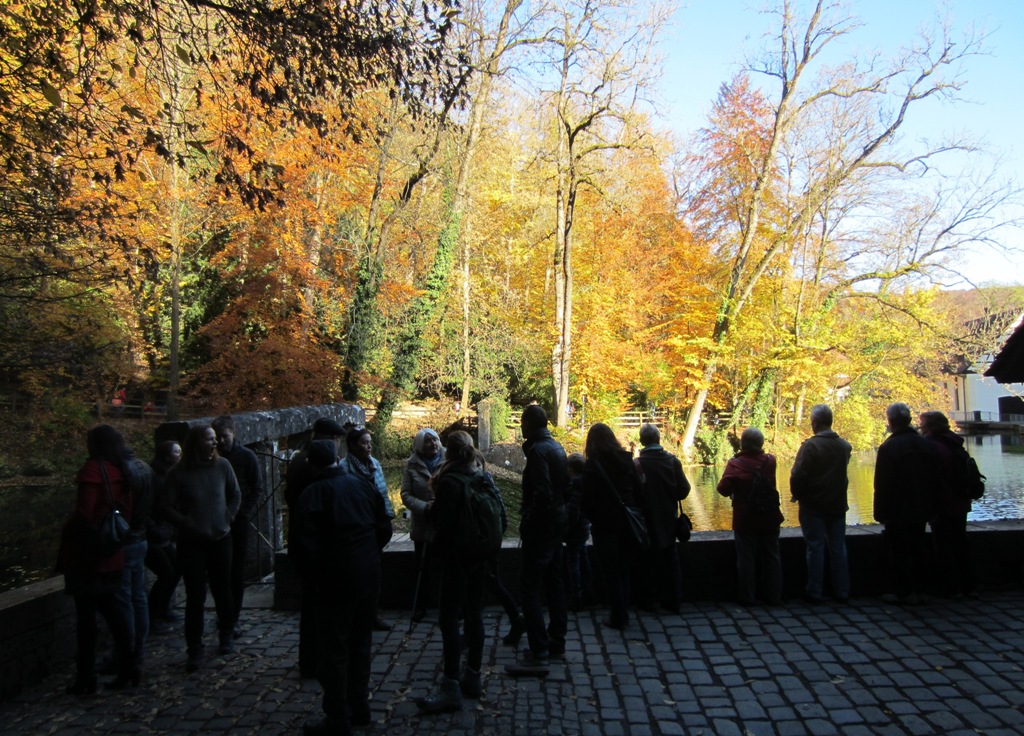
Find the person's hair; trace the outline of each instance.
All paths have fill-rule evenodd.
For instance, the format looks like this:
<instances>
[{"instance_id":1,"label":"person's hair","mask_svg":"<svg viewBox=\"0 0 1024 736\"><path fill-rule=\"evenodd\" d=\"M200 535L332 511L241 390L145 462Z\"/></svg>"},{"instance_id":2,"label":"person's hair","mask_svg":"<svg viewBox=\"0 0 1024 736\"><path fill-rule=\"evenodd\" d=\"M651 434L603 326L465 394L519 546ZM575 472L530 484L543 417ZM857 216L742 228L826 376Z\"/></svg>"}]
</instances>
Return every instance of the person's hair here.
<instances>
[{"instance_id":1,"label":"person's hair","mask_svg":"<svg viewBox=\"0 0 1024 736\"><path fill-rule=\"evenodd\" d=\"M535 429L541 429L547 426L548 422L548 418L544 408L537 404L531 404L526 407L522 414L522 422L529 427Z\"/></svg>"},{"instance_id":2,"label":"person's hair","mask_svg":"<svg viewBox=\"0 0 1024 736\"><path fill-rule=\"evenodd\" d=\"M218 433L225 429L231 430L233 433L235 430L235 425L232 417L228 415L220 415L212 421L210 426Z\"/></svg>"},{"instance_id":3,"label":"person's hair","mask_svg":"<svg viewBox=\"0 0 1024 736\"><path fill-rule=\"evenodd\" d=\"M911 410L907 404L900 402L896 402L888 406L886 410L886 416L890 426L897 428L909 427L911 424Z\"/></svg>"},{"instance_id":4,"label":"person's hair","mask_svg":"<svg viewBox=\"0 0 1024 736\"><path fill-rule=\"evenodd\" d=\"M372 440L372 435L368 429L364 427L351 429L346 435L346 445L349 451L354 450L358 444L360 439L365 435L370 435Z\"/></svg>"},{"instance_id":5,"label":"person's hair","mask_svg":"<svg viewBox=\"0 0 1024 736\"><path fill-rule=\"evenodd\" d=\"M105 460L122 469L126 447L124 439L120 432L110 425L106 424L99 424L89 430L86 437L87 451L90 459L99 461Z\"/></svg>"},{"instance_id":6,"label":"person's hair","mask_svg":"<svg viewBox=\"0 0 1024 736\"><path fill-rule=\"evenodd\" d=\"M476 464L482 468L482 456L475 448L472 436L463 430L458 430L447 436L446 457L444 462L430 481L430 487L434 488L437 481L447 473L456 469Z\"/></svg>"},{"instance_id":7,"label":"person's hair","mask_svg":"<svg viewBox=\"0 0 1024 736\"><path fill-rule=\"evenodd\" d=\"M440 445L440 438L436 431L430 428L423 428L416 433L413 442L414 452L421 453L424 447L427 437L434 437Z\"/></svg>"},{"instance_id":8,"label":"person's hair","mask_svg":"<svg viewBox=\"0 0 1024 736\"><path fill-rule=\"evenodd\" d=\"M200 444L204 441L207 430L212 429L212 425L206 424L200 424L190 427L182 444L182 455L180 463L183 467L194 467L200 464L203 460L199 456L199 450ZM214 459L220 457L215 447L214 452Z\"/></svg>"},{"instance_id":9,"label":"person's hair","mask_svg":"<svg viewBox=\"0 0 1024 736\"><path fill-rule=\"evenodd\" d=\"M570 473L574 475L579 475L583 473L585 468L586 460L585 456L581 453L577 452L573 452L567 456L567 467Z\"/></svg>"},{"instance_id":10,"label":"person's hair","mask_svg":"<svg viewBox=\"0 0 1024 736\"><path fill-rule=\"evenodd\" d=\"M833 413L829 406L825 404L815 404L810 411L810 419L824 427L831 427L833 422Z\"/></svg>"},{"instance_id":11,"label":"person's hair","mask_svg":"<svg viewBox=\"0 0 1024 736\"><path fill-rule=\"evenodd\" d=\"M639 438L642 445L645 446L659 444L660 440L660 431L654 424L646 423L641 426L639 433Z\"/></svg>"},{"instance_id":12,"label":"person's hair","mask_svg":"<svg viewBox=\"0 0 1024 736\"><path fill-rule=\"evenodd\" d=\"M741 435L740 442L741 451L746 450L755 450L762 449L764 444L764 436L760 429L751 427L744 430Z\"/></svg>"},{"instance_id":13,"label":"person's hair","mask_svg":"<svg viewBox=\"0 0 1024 736\"><path fill-rule=\"evenodd\" d=\"M180 443L176 440L166 440L159 443L158 444L155 449L154 460L152 464L158 464L171 465L171 449Z\"/></svg>"},{"instance_id":14,"label":"person's hair","mask_svg":"<svg viewBox=\"0 0 1024 736\"><path fill-rule=\"evenodd\" d=\"M944 431L950 429L949 421L945 414L939 411L924 411L920 416L920 420L921 428L926 431Z\"/></svg>"},{"instance_id":15,"label":"person's hair","mask_svg":"<svg viewBox=\"0 0 1024 736\"><path fill-rule=\"evenodd\" d=\"M591 458L601 454L619 451L623 451L624 449L611 428L607 425L603 423L597 423L592 426L588 432L585 447L585 453L587 458Z\"/></svg>"}]
</instances>

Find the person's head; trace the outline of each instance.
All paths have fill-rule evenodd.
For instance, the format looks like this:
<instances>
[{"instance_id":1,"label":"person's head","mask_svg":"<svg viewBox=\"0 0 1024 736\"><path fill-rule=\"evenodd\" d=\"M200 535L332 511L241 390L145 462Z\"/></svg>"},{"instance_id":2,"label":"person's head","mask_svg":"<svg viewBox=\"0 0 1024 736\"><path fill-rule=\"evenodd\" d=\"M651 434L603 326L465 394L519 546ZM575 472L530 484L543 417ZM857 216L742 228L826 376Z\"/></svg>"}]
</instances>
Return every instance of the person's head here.
<instances>
[{"instance_id":1,"label":"person's head","mask_svg":"<svg viewBox=\"0 0 1024 736\"><path fill-rule=\"evenodd\" d=\"M217 457L217 437L212 425L200 424L190 427L186 436L182 450L182 465L191 466L208 463Z\"/></svg>"},{"instance_id":2,"label":"person's head","mask_svg":"<svg viewBox=\"0 0 1024 736\"><path fill-rule=\"evenodd\" d=\"M920 414L919 420L921 432L925 434L930 434L944 432L950 429L949 421L945 414L939 411L927 411Z\"/></svg>"},{"instance_id":3,"label":"person's head","mask_svg":"<svg viewBox=\"0 0 1024 736\"><path fill-rule=\"evenodd\" d=\"M119 467L122 463L126 448L123 436L113 426L106 424L100 424L93 427L88 431L86 439L88 457L93 460L105 460Z\"/></svg>"},{"instance_id":4,"label":"person's head","mask_svg":"<svg viewBox=\"0 0 1024 736\"><path fill-rule=\"evenodd\" d=\"M368 429L364 427L355 428L348 432L346 436L346 445L349 453L353 455L358 459L364 462L368 462L372 454L372 437Z\"/></svg>"},{"instance_id":5,"label":"person's head","mask_svg":"<svg viewBox=\"0 0 1024 736\"><path fill-rule=\"evenodd\" d=\"M333 439L326 438L313 440L310 444L307 450L307 458L310 465L317 468L325 468L333 466L337 463L337 450L336 445Z\"/></svg>"},{"instance_id":6,"label":"person's head","mask_svg":"<svg viewBox=\"0 0 1024 736\"><path fill-rule=\"evenodd\" d=\"M907 404L900 402L896 402L887 407L886 412L887 424L889 428L893 432L909 428L911 424L911 410Z\"/></svg>"},{"instance_id":7,"label":"person's head","mask_svg":"<svg viewBox=\"0 0 1024 736\"><path fill-rule=\"evenodd\" d=\"M446 461L453 465L469 465L477 461L477 452L474 445L472 436L462 430L451 433L447 438L446 453Z\"/></svg>"},{"instance_id":8,"label":"person's head","mask_svg":"<svg viewBox=\"0 0 1024 736\"><path fill-rule=\"evenodd\" d=\"M155 455L155 460L157 464L161 464L167 467L171 467L181 459L182 451L181 445L175 440L166 440L159 443L156 448Z\"/></svg>"},{"instance_id":9,"label":"person's head","mask_svg":"<svg viewBox=\"0 0 1024 736\"><path fill-rule=\"evenodd\" d=\"M610 427L603 423L597 423L592 426L588 432L585 447L585 453L587 458L591 458L601 454L624 450L621 444Z\"/></svg>"},{"instance_id":10,"label":"person's head","mask_svg":"<svg viewBox=\"0 0 1024 736\"><path fill-rule=\"evenodd\" d=\"M764 441L764 436L761 430L751 426L743 431L740 438L740 451L751 451L755 452L763 449Z\"/></svg>"},{"instance_id":11,"label":"person's head","mask_svg":"<svg viewBox=\"0 0 1024 736\"><path fill-rule=\"evenodd\" d=\"M810 421L812 429L815 433L832 428L833 418L833 414L829 406L825 404L817 404L812 407L810 411Z\"/></svg>"},{"instance_id":12,"label":"person's head","mask_svg":"<svg viewBox=\"0 0 1024 736\"><path fill-rule=\"evenodd\" d=\"M645 447L660 444L660 431L655 425L647 423L641 426L639 433L640 444Z\"/></svg>"},{"instance_id":13,"label":"person's head","mask_svg":"<svg viewBox=\"0 0 1024 736\"><path fill-rule=\"evenodd\" d=\"M437 457L441 448L441 441L439 436L433 429L427 428L422 428L415 436L413 441L414 447L414 451L423 458L430 459Z\"/></svg>"},{"instance_id":14,"label":"person's head","mask_svg":"<svg viewBox=\"0 0 1024 736\"><path fill-rule=\"evenodd\" d=\"M548 418L544 409L539 404L531 404L526 407L522 414L520 424L523 436L528 439L532 437L538 432L546 428L548 423Z\"/></svg>"},{"instance_id":15,"label":"person's head","mask_svg":"<svg viewBox=\"0 0 1024 736\"><path fill-rule=\"evenodd\" d=\"M580 476L584 471L586 462L585 456L582 453L574 452L567 456L567 468L570 477Z\"/></svg>"},{"instance_id":16,"label":"person's head","mask_svg":"<svg viewBox=\"0 0 1024 736\"><path fill-rule=\"evenodd\" d=\"M222 454L230 452L233 448L235 436L235 426L231 416L223 415L213 420L211 424L216 436L218 448Z\"/></svg>"},{"instance_id":17,"label":"person's head","mask_svg":"<svg viewBox=\"0 0 1024 736\"><path fill-rule=\"evenodd\" d=\"M340 456L342 447L346 434L345 428L338 422L329 418L319 418L314 422L313 429L312 440L317 440L326 439L331 440L335 444L336 454Z\"/></svg>"}]
</instances>

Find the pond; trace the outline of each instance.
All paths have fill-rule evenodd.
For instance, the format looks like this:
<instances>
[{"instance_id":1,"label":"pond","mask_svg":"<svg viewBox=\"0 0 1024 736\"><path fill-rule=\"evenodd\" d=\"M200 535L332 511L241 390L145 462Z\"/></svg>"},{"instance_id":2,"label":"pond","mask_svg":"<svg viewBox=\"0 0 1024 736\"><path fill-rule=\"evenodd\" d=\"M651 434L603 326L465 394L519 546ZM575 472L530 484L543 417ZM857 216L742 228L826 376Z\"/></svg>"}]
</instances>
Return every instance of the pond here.
<instances>
[{"instance_id":1,"label":"pond","mask_svg":"<svg viewBox=\"0 0 1024 736\"><path fill-rule=\"evenodd\" d=\"M0 592L50 577L53 573L60 529L73 503L74 489L68 482L0 485ZM1024 436L986 435L967 438L968 449L988 479L984 498L976 503L968 519L975 521L1024 518ZM694 466L685 469L694 489L683 504L698 531L731 529L731 503L715 491L722 468ZM872 512L874 452L857 454L851 462L848 525L873 524ZM508 508L510 525L508 536L518 535L519 486L516 480L498 477L497 481ZM797 506L788 502L788 479L792 462L781 461L778 476L786 526L798 526ZM399 502L401 466L385 469L393 501ZM406 531L409 523L398 519L396 531Z\"/></svg>"}]
</instances>

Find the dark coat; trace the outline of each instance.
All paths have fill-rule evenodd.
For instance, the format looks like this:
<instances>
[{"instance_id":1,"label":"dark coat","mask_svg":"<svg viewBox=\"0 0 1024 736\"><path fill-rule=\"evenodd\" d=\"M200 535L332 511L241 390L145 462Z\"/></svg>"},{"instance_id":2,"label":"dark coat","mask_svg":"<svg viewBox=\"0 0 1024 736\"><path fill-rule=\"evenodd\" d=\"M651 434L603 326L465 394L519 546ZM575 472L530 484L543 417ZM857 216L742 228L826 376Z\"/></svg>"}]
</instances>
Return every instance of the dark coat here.
<instances>
[{"instance_id":1,"label":"dark coat","mask_svg":"<svg viewBox=\"0 0 1024 736\"><path fill-rule=\"evenodd\" d=\"M800 503L801 507L822 514L844 514L848 509L848 477L847 470L852 450L851 445L832 430L828 429L817 433L803 442L797 454L790 476L791 496Z\"/></svg>"},{"instance_id":2,"label":"dark coat","mask_svg":"<svg viewBox=\"0 0 1024 736\"><path fill-rule=\"evenodd\" d=\"M773 455L758 451L741 451L729 460L717 487L719 493L732 499L733 513L733 530L742 533L760 533L769 531L781 525L784 518L780 509L766 513L757 513L751 508L749 493L754 481L754 474L758 472L776 488L776 460Z\"/></svg>"},{"instance_id":3,"label":"dark coat","mask_svg":"<svg viewBox=\"0 0 1024 736\"><path fill-rule=\"evenodd\" d=\"M935 517L944 486L942 475L942 458L935 444L921 436L911 426L891 434L878 448L874 479L874 518L881 523L915 524L926 522Z\"/></svg>"},{"instance_id":4,"label":"dark coat","mask_svg":"<svg viewBox=\"0 0 1024 736\"><path fill-rule=\"evenodd\" d=\"M131 519L132 509L132 498L124 481L121 469L108 461L90 459L82 467L76 476L77 490L75 507L62 532L61 545L58 555L58 571L65 573L69 589L76 587L83 578L122 570L124 565L123 549L111 555L101 559L95 551L93 530L97 529L112 510L111 497L125 519ZM109 493L99 464L103 464L109 486Z\"/></svg>"},{"instance_id":5,"label":"dark coat","mask_svg":"<svg viewBox=\"0 0 1024 736\"><path fill-rule=\"evenodd\" d=\"M554 440L547 429L538 431L537 436L524 442L523 447L526 463L522 478L522 494L520 536L524 541L536 539L551 538L561 539L565 531L566 515L564 504L568 488L567 458L563 447Z\"/></svg>"},{"instance_id":6,"label":"dark coat","mask_svg":"<svg viewBox=\"0 0 1024 736\"><path fill-rule=\"evenodd\" d=\"M686 498L691 490L691 486L683 471L681 463L677 457L666 451L659 445L651 445L642 449L637 460L644 476L643 495L643 506L652 548L665 549L675 542L675 523L678 516L678 502Z\"/></svg>"},{"instance_id":7,"label":"dark coat","mask_svg":"<svg viewBox=\"0 0 1024 736\"><path fill-rule=\"evenodd\" d=\"M947 429L939 432L930 433L924 436L936 445L942 460L944 487L938 503L937 515L953 517L966 515L972 508L971 499L964 488L957 487L958 470L966 461L967 450L964 446L964 439Z\"/></svg>"},{"instance_id":8,"label":"dark coat","mask_svg":"<svg viewBox=\"0 0 1024 736\"><path fill-rule=\"evenodd\" d=\"M624 450L588 458L582 477L582 512L591 522L595 543L606 537L618 537L627 532L625 514L621 505L642 507L642 483L630 453Z\"/></svg>"},{"instance_id":9,"label":"dark coat","mask_svg":"<svg viewBox=\"0 0 1024 736\"><path fill-rule=\"evenodd\" d=\"M294 542L298 548L297 560L304 584L315 602L331 604L338 602L353 591L367 592L379 589L381 570L381 550L392 537L392 526L380 494L362 479L334 467L321 479L310 484L302 493L294 510L297 518Z\"/></svg>"},{"instance_id":10,"label":"dark coat","mask_svg":"<svg viewBox=\"0 0 1024 736\"><path fill-rule=\"evenodd\" d=\"M231 450L223 455L230 463L237 479L241 495L241 503L234 523L247 523L253 518L256 509L264 491L262 472L258 458L254 452L235 440L232 446Z\"/></svg>"}]
</instances>

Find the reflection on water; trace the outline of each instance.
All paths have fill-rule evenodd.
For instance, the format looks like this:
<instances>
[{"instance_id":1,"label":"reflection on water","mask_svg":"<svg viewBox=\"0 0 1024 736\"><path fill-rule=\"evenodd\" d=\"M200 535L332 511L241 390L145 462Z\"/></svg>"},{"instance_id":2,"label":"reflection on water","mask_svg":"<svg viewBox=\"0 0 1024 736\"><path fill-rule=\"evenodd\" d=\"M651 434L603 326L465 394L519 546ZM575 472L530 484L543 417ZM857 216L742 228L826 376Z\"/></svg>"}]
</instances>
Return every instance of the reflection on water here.
<instances>
[{"instance_id":1,"label":"reflection on water","mask_svg":"<svg viewBox=\"0 0 1024 736\"><path fill-rule=\"evenodd\" d=\"M1024 435L985 435L967 437L967 448L987 478L985 496L974 504L968 520L975 521L1024 518ZM683 503L697 530L727 530L731 528L731 501L717 493L716 489L723 467L690 466L685 469L693 487L690 495ZM850 485L848 494L849 506L847 524L873 524L873 480L875 452L865 452L854 455L849 466ZM789 502L789 476L793 462L779 460L777 478L783 502L784 526L799 527L797 504Z\"/></svg>"}]
</instances>

